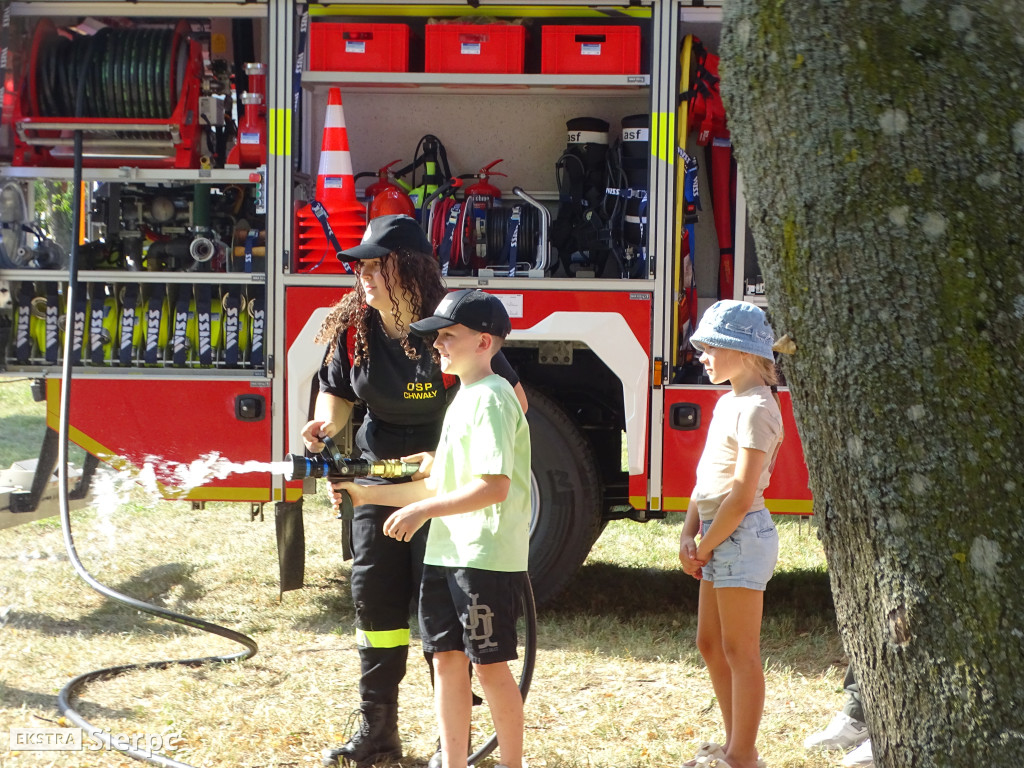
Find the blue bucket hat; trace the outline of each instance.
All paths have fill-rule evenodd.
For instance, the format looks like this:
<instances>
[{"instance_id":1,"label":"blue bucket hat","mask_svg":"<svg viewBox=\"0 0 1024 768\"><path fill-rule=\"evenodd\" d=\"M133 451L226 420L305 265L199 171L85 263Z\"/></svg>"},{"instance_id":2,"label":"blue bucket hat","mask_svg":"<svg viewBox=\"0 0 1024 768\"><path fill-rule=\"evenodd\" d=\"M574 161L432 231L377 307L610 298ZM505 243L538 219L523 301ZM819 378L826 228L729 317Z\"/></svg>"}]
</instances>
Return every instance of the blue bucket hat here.
<instances>
[{"instance_id":1,"label":"blue bucket hat","mask_svg":"<svg viewBox=\"0 0 1024 768\"><path fill-rule=\"evenodd\" d=\"M712 347L736 350L774 361L773 349L774 335L762 309L748 302L729 300L715 302L704 314L695 332L690 336L690 343L701 352L705 344Z\"/></svg>"}]
</instances>

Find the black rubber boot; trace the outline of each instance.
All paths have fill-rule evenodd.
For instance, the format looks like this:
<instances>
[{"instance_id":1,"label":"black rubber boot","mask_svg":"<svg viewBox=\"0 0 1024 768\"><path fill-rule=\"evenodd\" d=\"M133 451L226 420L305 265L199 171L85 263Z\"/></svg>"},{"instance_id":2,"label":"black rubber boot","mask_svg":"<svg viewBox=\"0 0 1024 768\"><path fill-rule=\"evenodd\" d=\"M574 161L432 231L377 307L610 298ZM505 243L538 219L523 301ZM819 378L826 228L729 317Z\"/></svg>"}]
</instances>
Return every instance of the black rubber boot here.
<instances>
[{"instance_id":1,"label":"black rubber boot","mask_svg":"<svg viewBox=\"0 0 1024 768\"><path fill-rule=\"evenodd\" d=\"M337 766L344 760L353 763L359 768L365 768L375 764L398 761L402 756L402 748L397 726L397 703L378 704L370 702L362 702L360 706L361 722L358 729L345 744L339 747L325 749L322 754L322 765L327 766Z\"/></svg>"}]
</instances>

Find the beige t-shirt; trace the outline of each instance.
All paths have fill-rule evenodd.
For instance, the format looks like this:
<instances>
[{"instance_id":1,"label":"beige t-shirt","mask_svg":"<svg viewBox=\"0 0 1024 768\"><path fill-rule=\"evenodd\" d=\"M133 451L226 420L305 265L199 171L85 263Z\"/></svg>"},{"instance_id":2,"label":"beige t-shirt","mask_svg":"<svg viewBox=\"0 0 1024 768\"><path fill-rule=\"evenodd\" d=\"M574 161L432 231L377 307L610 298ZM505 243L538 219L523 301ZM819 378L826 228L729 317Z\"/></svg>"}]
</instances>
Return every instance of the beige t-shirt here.
<instances>
[{"instance_id":1,"label":"beige t-shirt","mask_svg":"<svg viewBox=\"0 0 1024 768\"><path fill-rule=\"evenodd\" d=\"M766 508L763 493L769 482L783 431L781 412L769 386L757 386L738 394L730 392L721 397L715 407L704 451L698 464L696 483L693 495L701 521L713 519L721 504L732 488L739 448L750 448L764 451L767 456L762 469L757 489L750 511Z\"/></svg>"}]
</instances>

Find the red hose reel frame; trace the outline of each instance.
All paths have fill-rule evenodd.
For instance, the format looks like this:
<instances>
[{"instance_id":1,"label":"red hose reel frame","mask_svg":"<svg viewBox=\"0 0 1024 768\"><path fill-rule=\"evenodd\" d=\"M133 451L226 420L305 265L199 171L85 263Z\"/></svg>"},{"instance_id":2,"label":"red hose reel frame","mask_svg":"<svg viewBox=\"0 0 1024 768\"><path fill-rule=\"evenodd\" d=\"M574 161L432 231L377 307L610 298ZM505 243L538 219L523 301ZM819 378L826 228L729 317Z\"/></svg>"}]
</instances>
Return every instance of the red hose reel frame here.
<instances>
[{"instance_id":1,"label":"red hose reel frame","mask_svg":"<svg viewBox=\"0 0 1024 768\"><path fill-rule=\"evenodd\" d=\"M73 165L72 153L55 151L59 147L72 146L74 130L82 130L85 134L83 164L88 167L112 168L129 164L136 167L191 169L199 169L202 132L199 123L199 101L203 69L201 44L188 36L190 26L182 19L175 29L171 51L177 51L182 37L188 39L187 58L177 103L168 119L137 118L85 118L40 116L37 76L38 57L45 35L58 33L50 19L41 19L33 36L29 67L21 95L16 101L13 115L14 137L13 165L37 167L69 167ZM158 146L166 150L161 154L140 151L117 154L116 147L139 150ZM98 145L107 148L105 155L90 154ZM176 67L171 67L170 77L174 78Z\"/></svg>"}]
</instances>

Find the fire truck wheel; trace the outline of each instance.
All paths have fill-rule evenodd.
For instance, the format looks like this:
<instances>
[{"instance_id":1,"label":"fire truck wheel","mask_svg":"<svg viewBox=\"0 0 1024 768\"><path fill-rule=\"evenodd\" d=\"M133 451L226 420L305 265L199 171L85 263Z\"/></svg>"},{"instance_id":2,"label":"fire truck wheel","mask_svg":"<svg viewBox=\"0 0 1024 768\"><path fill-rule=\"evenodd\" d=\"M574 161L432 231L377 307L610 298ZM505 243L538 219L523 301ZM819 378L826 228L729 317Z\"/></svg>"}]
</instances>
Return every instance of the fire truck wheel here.
<instances>
[{"instance_id":1,"label":"fire truck wheel","mask_svg":"<svg viewBox=\"0 0 1024 768\"><path fill-rule=\"evenodd\" d=\"M578 427L554 400L532 388L527 391L528 405L527 418L531 429L532 457L532 500L529 571L538 605L543 605L561 591L585 560L602 527L601 512L602 486L593 449Z\"/></svg>"}]
</instances>

